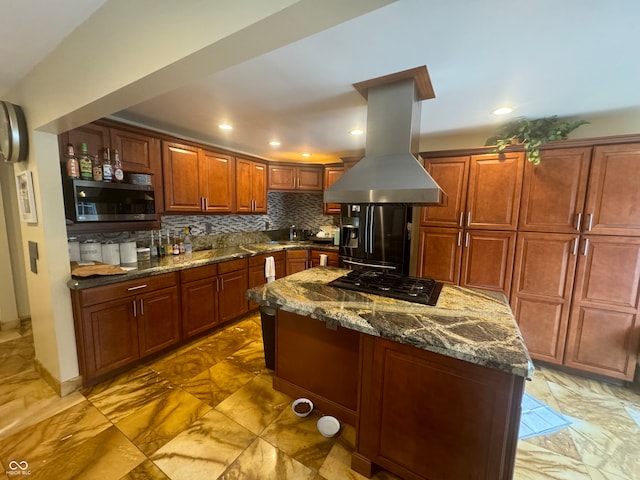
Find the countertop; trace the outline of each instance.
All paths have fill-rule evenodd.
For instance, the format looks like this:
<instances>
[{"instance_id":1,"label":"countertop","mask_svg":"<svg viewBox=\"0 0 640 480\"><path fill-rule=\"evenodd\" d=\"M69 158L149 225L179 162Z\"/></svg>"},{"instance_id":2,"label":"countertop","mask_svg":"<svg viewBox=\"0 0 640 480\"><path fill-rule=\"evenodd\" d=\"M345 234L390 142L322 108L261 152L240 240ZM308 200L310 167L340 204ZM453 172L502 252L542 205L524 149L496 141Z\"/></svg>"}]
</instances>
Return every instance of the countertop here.
<instances>
[{"instance_id":1,"label":"countertop","mask_svg":"<svg viewBox=\"0 0 640 480\"><path fill-rule=\"evenodd\" d=\"M139 262L136 268L123 274L94 276L86 278L71 278L67 283L68 288L77 290L99 286L181 270L241 258L245 258L261 254L277 252L282 250L303 249L327 251L338 251L338 247L330 244L307 241L291 242L265 243L248 244L216 249L197 251L190 254L175 255L162 257L144 262Z\"/></svg>"},{"instance_id":2,"label":"countertop","mask_svg":"<svg viewBox=\"0 0 640 480\"><path fill-rule=\"evenodd\" d=\"M532 379L534 367L505 296L445 284L435 307L327 286L329 282L345 274L348 270L329 267L315 267L247 291L247 299L258 303L327 322L328 327L338 325L349 329L399 342L444 355Z\"/></svg>"}]
</instances>

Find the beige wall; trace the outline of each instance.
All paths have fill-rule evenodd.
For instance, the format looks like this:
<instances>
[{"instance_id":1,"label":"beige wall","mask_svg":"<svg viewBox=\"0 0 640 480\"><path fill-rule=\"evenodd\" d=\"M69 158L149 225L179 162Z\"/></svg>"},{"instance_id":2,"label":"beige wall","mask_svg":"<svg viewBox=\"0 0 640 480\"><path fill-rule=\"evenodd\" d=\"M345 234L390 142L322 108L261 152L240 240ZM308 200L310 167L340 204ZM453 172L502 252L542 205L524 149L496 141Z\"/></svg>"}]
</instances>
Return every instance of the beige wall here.
<instances>
[{"instance_id":1,"label":"beige wall","mask_svg":"<svg viewBox=\"0 0 640 480\"><path fill-rule=\"evenodd\" d=\"M72 313L66 282L69 278L69 264L59 168L57 134L107 115L237 63L256 56L387 4L393 0L269 0L220 0L215 2L159 0L111 0L75 31L23 80L6 99L23 107L29 124L30 150L28 161L13 167L15 172L27 169L33 172L38 220L37 225L27 225L13 220L17 208L15 195L3 194L6 229L17 245L16 253L24 262L14 274L17 299L26 296L24 285L20 285L19 276L24 276L33 328L37 360L58 384L73 383L78 374ZM37 242L40 256L37 275L29 271L26 247L19 251L29 241ZM0 296L1 309L11 308L11 302ZM10 270L2 263L0 275Z\"/></svg>"}]
</instances>

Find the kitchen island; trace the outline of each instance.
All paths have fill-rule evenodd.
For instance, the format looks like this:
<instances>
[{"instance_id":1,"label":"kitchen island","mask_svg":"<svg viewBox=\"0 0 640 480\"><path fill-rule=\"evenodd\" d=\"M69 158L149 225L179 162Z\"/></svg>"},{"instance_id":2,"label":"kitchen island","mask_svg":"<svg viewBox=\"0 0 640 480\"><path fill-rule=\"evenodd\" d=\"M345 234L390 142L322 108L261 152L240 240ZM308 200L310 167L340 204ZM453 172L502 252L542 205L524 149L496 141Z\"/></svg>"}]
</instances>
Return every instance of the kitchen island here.
<instances>
[{"instance_id":1,"label":"kitchen island","mask_svg":"<svg viewBox=\"0 0 640 480\"><path fill-rule=\"evenodd\" d=\"M406 479L442 479L463 478L510 479L513 474L524 382L533 376L533 366L507 302L500 296L454 286L444 286L436 306L428 306L332 287L327 284L349 270L319 266L247 291L250 300L276 309L276 371L273 387L293 396L309 396L323 413L332 414L356 427L357 443L352 458L352 469L370 477L376 464Z\"/></svg>"}]
</instances>

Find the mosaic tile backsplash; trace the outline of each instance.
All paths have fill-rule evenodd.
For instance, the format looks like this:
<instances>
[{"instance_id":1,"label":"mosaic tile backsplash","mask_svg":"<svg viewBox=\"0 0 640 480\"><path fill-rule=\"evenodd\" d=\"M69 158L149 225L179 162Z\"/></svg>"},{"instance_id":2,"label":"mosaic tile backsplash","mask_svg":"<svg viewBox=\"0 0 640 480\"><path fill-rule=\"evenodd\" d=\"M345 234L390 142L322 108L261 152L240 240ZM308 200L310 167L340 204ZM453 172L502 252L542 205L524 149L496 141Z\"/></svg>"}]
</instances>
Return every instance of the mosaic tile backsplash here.
<instances>
[{"instance_id":1,"label":"mosaic tile backsplash","mask_svg":"<svg viewBox=\"0 0 640 480\"><path fill-rule=\"evenodd\" d=\"M283 239L293 224L299 232L306 231L317 233L322 225L339 225L339 216L328 216L323 213L322 192L308 193L268 192L267 214L250 215L165 215L161 217L162 230L165 235L168 228L172 233L178 231L183 232L186 227L191 227L191 238L194 250L200 250L267 241L271 239ZM149 246L151 235L149 231L137 231L106 234L91 234L75 235L80 242L91 239L101 242L110 241L117 242L135 239L139 246Z\"/></svg>"}]
</instances>

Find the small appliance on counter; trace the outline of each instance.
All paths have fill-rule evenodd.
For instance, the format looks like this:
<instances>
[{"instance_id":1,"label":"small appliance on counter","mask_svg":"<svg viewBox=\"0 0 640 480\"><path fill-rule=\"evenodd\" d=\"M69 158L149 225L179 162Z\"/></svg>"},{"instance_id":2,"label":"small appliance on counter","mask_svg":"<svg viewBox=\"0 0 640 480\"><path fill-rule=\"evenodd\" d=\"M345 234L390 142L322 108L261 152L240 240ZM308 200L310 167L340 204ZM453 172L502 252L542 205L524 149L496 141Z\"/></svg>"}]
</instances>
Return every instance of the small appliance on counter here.
<instances>
[{"instance_id":1,"label":"small appliance on counter","mask_svg":"<svg viewBox=\"0 0 640 480\"><path fill-rule=\"evenodd\" d=\"M335 232L340 230L339 228L332 225L327 226L321 226L319 231L314 237L313 235L312 241L319 243L324 243L328 244L330 243L334 243Z\"/></svg>"}]
</instances>

